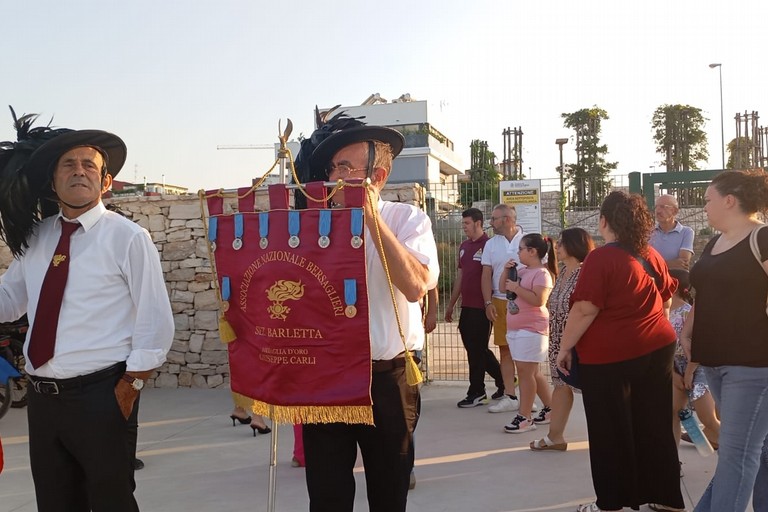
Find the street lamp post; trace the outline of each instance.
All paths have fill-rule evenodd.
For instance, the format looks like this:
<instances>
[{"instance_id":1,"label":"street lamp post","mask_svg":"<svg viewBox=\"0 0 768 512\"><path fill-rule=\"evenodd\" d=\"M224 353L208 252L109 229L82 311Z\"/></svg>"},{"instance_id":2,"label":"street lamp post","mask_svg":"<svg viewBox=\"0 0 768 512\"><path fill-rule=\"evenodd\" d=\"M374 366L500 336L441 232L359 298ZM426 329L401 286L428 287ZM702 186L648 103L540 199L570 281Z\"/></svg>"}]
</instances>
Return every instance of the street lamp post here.
<instances>
[{"instance_id":1,"label":"street lamp post","mask_svg":"<svg viewBox=\"0 0 768 512\"><path fill-rule=\"evenodd\" d=\"M568 143L569 138L556 138L556 143L559 147L559 159L560 163L559 167L560 187L560 220L561 230L565 228L565 207L564 184L564 174L563 151L563 145Z\"/></svg>"},{"instance_id":2,"label":"street lamp post","mask_svg":"<svg viewBox=\"0 0 768 512\"><path fill-rule=\"evenodd\" d=\"M718 68L719 72L719 89L720 93L721 135L721 146L722 168L724 171L725 167L725 157L724 128L723 105L723 98L722 75L722 63L713 63L708 65L710 69Z\"/></svg>"}]
</instances>

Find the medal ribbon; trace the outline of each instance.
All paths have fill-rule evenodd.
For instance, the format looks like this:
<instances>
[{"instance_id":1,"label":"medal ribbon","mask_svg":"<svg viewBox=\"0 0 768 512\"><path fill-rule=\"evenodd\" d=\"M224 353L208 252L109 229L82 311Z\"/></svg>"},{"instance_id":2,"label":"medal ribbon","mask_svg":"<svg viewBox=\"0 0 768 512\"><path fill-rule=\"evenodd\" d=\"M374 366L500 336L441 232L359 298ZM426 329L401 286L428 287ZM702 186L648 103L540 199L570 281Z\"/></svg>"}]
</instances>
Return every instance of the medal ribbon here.
<instances>
[{"instance_id":1,"label":"medal ribbon","mask_svg":"<svg viewBox=\"0 0 768 512\"><path fill-rule=\"evenodd\" d=\"M211 216L208 220L209 221L208 230L208 239L210 243L214 244L216 243L217 235L218 217Z\"/></svg>"},{"instance_id":2,"label":"medal ribbon","mask_svg":"<svg viewBox=\"0 0 768 512\"><path fill-rule=\"evenodd\" d=\"M300 212L298 211L292 210L288 212L289 216L288 222L289 236L298 236L300 229Z\"/></svg>"},{"instance_id":3,"label":"medal ribbon","mask_svg":"<svg viewBox=\"0 0 768 512\"><path fill-rule=\"evenodd\" d=\"M363 228L363 208L355 208L351 210L351 232L353 236L361 236Z\"/></svg>"},{"instance_id":4,"label":"medal ribbon","mask_svg":"<svg viewBox=\"0 0 768 512\"><path fill-rule=\"evenodd\" d=\"M331 226L331 216L332 212L328 209L323 209L318 213L320 213L319 222L319 232L320 236L326 236L326 237L330 234Z\"/></svg>"},{"instance_id":5,"label":"medal ribbon","mask_svg":"<svg viewBox=\"0 0 768 512\"><path fill-rule=\"evenodd\" d=\"M269 231L269 212L259 212L259 234L261 238L267 238Z\"/></svg>"},{"instance_id":6,"label":"medal ribbon","mask_svg":"<svg viewBox=\"0 0 768 512\"><path fill-rule=\"evenodd\" d=\"M344 292L345 302L347 306L354 306L356 303L356 298L357 293L356 286L356 279L344 279Z\"/></svg>"},{"instance_id":7,"label":"medal ribbon","mask_svg":"<svg viewBox=\"0 0 768 512\"><path fill-rule=\"evenodd\" d=\"M229 300L231 292L230 285L230 278L226 276L222 276L221 294L222 300L227 301Z\"/></svg>"},{"instance_id":8,"label":"medal ribbon","mask_svg":"<svg viewBox=\"0 0 768 512\"><path fill-rule=\"evenodd\" d=\"M237 239L242 239L244 230L244 219L242 213L237 213L234 217L234 237Z\"/></svg>"}]
</instances>

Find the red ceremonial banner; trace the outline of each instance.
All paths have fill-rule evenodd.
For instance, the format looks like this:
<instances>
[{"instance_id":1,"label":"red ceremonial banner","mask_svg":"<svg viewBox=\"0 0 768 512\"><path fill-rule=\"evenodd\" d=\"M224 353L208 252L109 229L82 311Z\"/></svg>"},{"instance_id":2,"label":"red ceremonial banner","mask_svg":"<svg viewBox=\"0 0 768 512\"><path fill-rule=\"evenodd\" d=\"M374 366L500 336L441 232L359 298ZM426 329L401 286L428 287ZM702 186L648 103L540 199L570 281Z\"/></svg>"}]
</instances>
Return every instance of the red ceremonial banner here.
<instances>
[{"instance_id":1,"label":"red ceremonial banner","mask_svg":"<svg viewBox=\"0 0 768 512\"><path fill-rule=\"evenodd\" d=\"M320 422L373 423L370 394L371 364L365 254L361 208L276 210L211 215L207 223L225 319L234 332L234 341L228 344L232 391L256 400L254 410L279 422ZM220 191L208 191L209 211L220 211ZM239 204L254 204L251 195Z\"/></svg>"}]
</instances>

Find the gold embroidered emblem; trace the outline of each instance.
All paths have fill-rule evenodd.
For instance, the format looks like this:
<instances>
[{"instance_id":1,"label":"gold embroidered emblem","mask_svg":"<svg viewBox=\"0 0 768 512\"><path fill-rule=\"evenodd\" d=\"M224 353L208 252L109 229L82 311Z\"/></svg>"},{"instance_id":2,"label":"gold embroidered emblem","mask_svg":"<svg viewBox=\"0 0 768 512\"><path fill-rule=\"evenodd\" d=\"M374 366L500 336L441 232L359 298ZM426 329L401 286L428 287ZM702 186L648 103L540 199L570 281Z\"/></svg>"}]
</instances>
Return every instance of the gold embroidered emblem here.
<instances>
[{"instance_id":1,"label":"gold embroidered emblem","mask_svg":"<svg viewBox=\"0 0 768 512\"><path fill-rule=\"evenodd\" d=\"M52 263L54 267L58 267L60 264L66 260L67 256L62 254L57 254L53 256Z\"/></svg>"},{"instance_id":2,"label":"gold embroidered emblem","mask_svg":"<svg viewBox=\"0 0 768 512\"><path fill-rule=\"evenodd\" d=\"M299 300L304 294L304 285L299 281L278 280L270 288L266 290L267 298L274 303L267 308L270 314L270 318L277 319L286 320L291 309L282 303L287 300Z\"/></svg>"}]
</instances>

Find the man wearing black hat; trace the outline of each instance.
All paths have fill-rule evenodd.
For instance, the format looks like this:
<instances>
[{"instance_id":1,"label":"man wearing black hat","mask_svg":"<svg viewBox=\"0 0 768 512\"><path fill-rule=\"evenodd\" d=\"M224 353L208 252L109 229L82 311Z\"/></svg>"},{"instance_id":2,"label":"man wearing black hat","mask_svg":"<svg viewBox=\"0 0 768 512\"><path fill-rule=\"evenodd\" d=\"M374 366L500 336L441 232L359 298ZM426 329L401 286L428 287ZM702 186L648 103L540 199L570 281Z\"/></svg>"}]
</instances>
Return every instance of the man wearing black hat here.
<instances>
[{"instance_id":1,"label":"man wearing black hat","mask_svg":"<svg viewBox=\"0 0 768 512\"><path fill-rule=\"evenodd\" d=\"M404 349L381 256L385 254L407 350L414 351L423 349L424 333L418 301L436 284L439 271L436 248L429 217L414 206L380 200L379 195L392 169L392 160L402 149L404 142L402 135L393 129L365 125L348 127L332 133L315 148L310 158L310 167L326 170L329 181L370 178L373 206L367 200L364 208L366 230L365 237L372 362L372 391L374 426L339 424L304 424L304 442L306 461L306 476L310 501L310 511L352 511L355 489L353 470L359 445L363 458L370 512L393 512L405 510L410 474L414 459L412 435L418 419L420 404L419 389L406 383ZM344 193L340 190L332 199L344 205ZM374 225L374 214L378 219L378 233Z\"/></svg>"},{"instance_id":2,"label":"man wearing black hat","mask_svg":"<svg viewBox=\"0 0 768 512\"><path fill-rule=\"evenodd\" d=\"M0 144L0 233L15 256L0 283L0 321L12 321L27 312L30 328L24 348L29 379L28 402L30 457L39 511L96 512L131 512L139 510L134 498L133 461L136 446L128 425L135 422L138 395L151 371L162 364L173 340L174 324L158 255L148 232L120 215L106 210L100 199L126 160L126 146L120 138L104 131L30 128L36 116L24 116L16 121L19 142Z\"/></svg>"}]
</instances>

